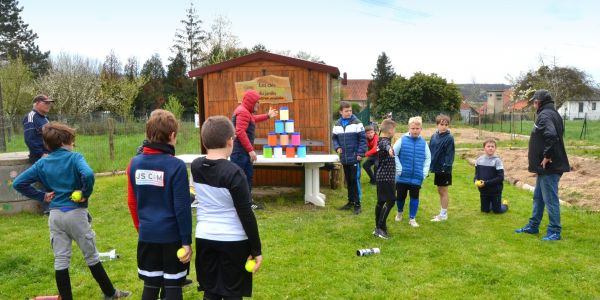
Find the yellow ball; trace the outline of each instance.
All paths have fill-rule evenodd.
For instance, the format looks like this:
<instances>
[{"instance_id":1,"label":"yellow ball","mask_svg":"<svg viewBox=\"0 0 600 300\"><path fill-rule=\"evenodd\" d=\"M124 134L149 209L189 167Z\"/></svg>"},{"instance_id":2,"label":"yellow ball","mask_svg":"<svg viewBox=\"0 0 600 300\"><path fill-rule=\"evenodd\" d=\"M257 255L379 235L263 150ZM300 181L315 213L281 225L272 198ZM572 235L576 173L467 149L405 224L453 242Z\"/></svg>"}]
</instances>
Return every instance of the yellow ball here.
<instances>
[{"instance_id":1,"label":"yellow ball","mask_svg":"<svg viewBox=\"0 0 600 300\"><path fill-rule=\"evenodd\" d=\"M74 190L71 196L71 200L75 202L81 202L82 198L82 192L78 190L75 191Z\"/></svg>"},{"instance_id":2,"label":"yellow ball","mask_svg":"<svg viewBox=\"0 0 600 300\"><path fill-rule=\"evenodd\" d=\"M484 181L482 180L477 180L475 183L476 186L478 187L482 187L484 185Z\"/></svg>"},{"instance_id":3,"label":"yellow ball","mask_svg":"<svg viewBox=\"0 0 600 300\"><path fill-rule=\"evenodd\" d=\"M186 250L183 248L179 248L181 249L178 249L177 253L177 257L181 259L182 258L186 255Z\"/></svg>"},{"instance_id":4,"label":"yellow ball","mask_svg":"<svg viewBox=\"0 0 600 300\"><path fill-rule=\"evenodd\" d=\"M246 265L245 263L245 268L247 272L251 272L253 271L256 264L256 261L252 259L251 260L247 260Z\"/></svg>"}]
</instances>

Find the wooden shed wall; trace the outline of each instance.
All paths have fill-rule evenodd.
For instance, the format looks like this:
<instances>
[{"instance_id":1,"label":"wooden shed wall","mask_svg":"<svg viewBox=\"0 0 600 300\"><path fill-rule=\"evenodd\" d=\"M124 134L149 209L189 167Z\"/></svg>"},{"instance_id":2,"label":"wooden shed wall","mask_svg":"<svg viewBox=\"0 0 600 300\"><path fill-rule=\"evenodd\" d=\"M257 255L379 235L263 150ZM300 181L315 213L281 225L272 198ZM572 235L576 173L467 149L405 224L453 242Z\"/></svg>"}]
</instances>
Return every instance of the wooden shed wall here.
<instances>
[{"instance_id":1,"label":"wooden shed wall","mask_svg":"<svg viewBox=\"0 0 600 300\"><path fill-rule=\"evenodd\" d=\"M266 113L271 105L273 108L288 107L290 118L294 120L295 131L300 132L303 140L309 139L324 142L324 147L310 146L307 153L330 153L330 144L331 129L330 74L266 60L259 60L216 72L203 75L204 104L206 117L214 115L224 115L230 118L234 110L239 104L236 99L234 82L248 81L260 76L273 75L286 77L290 78L290 84L294 102L276 105L270 104L261 104L258 113ZM284 168L280 169L270 168L255 168L254 185L277 185L286 186L302 184L304 179L303 168ZM257 124L256 131L256 138L266 138L268 132L274 132L274 118ZM321 183L328 183L328 173L322 170L321 175ZM255 145L255 150L262 150L261 145Z\"/></svg>"}]
</instances>

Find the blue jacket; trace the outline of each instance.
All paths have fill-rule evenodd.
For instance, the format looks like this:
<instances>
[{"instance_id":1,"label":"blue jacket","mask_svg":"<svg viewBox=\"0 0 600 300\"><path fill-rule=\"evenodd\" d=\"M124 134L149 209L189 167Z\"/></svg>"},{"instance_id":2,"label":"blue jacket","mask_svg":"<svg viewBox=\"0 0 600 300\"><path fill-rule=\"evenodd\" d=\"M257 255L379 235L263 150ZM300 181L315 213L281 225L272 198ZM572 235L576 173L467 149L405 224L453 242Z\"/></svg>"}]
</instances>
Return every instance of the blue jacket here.
<instances>
[{"instance_id":1,"label":"blue jacket","mask_svg":"<svg viewBox=\"0 0 600 300\"><path fill-rule=\"evenodd\" d=\"M30 153L30 157L41 157L45 153L49 153L44 146L42 136L42 127L49 122L48 121L47 117L41 114L34 110L32 110L27 114L23 120L24 136L24 140L28 148Z\"/></svg>"},{"instance_id":2,"label":"blue jacket","mask_svg":"<svg viewBox=\"0 0 600 300\"><path fill-rule=\"evenodd\" d=\"M192 223L188 175L185 163L172 155L154 149L150 149L146 146L143 154L135 156L131 161L127 170L128 180L128 202L135 222L139 222L139 241L151 243L173 243L181 241L183 245L191 245Z\"/></svg>"},{"instance_id":3,"label":"blue jacket","mask_svg":"<svg viewBox=\"0 0 600 300\"><path fill-rule=\"evenodd\" d=\"M411 137L409 133L407 133L395 142L394 148L396 167L396 182L412 185L420 186L427 175L429 170L431 159L431 154L428 146L425 140L420 136L416 138Z\"/></svg>"},{"instance_id":4,"label":"blue jacket","mask_svg":"<svg viewBox=\"0 0 600 300\"><path fill-rule=\"evenodd\" d=\"M47 190L55 192L54 198L50 203L49 208L67 208L65 207L77 208L88 207L89 198L92 193L95 180L93 171L80 153L72 152L63 148L58 148L45 157L39 160L18 176L13 183L13 187L20 193L29 198L40 201L44 200L45 192L39 190L31 185L36 182L41 182ZM82 198L87 198L87 201L78 203L74 202L70 199L71 195L74 190L82 190Z\"/></svg>"},{"instance_id":5,"label":"blue jacket","mask_svg":"<svg viewBox=\"0 0 600 300\"><path fill-rule=\"evenodd\" d=\"M452 167L455 154L455 146L453 137L449 130L440 134L437 130L432 136L429 145L430 150L431 154L431 162L430 171L434 173L452 173Z\"/></svg>"},{"instance_id":6,"label":"blue jacket","mask_svg":"<svg viewBox=\"0 0 600 300\"><path fill-rule=\"evenodd\" d=\"M348 119L341 118L336 121L332 131L332 139L334 150L341 148L342 152L340 155L340 160L343 165L352 165L360 162L355 158L358 156L364 157L367 150L367 143L366 136L363 124L353 115Z\"/></svg>"}]
</instances>

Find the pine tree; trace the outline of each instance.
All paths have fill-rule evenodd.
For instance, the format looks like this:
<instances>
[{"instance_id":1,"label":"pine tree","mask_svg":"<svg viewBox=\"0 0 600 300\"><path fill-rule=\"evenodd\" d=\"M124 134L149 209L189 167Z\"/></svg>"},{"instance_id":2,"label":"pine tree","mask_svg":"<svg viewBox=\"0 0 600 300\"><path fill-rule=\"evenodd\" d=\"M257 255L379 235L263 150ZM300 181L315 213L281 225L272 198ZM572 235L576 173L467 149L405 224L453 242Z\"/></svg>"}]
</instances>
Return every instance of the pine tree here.
<instances>
[{"instance_id":1,"label":"pine tree","mask_svg":"<svg viewBox=\"0 0 600 300\"><path fill-rule=\"evenodd\" d=\"M29 25L24 23L19 14L23 11L23 7L19 8L19 4L17 0L0 0L0 62L15 58L21 56L23 60L33 72L35 77L46 74L49 68L49 64L48 59L50 52L41 52L35 42L38 37L32 30L28 29Z\"/></svg>"},{"instance_id":2,"label":"pine tree","mask_svg":"<svg viewBox=\"0 0 600 300\"><path fill-rule=\"evenodd\" d=\"M368 100L371 104L373 109L378 113L386 113L384 112L379 112L377 103L380 96L380 91L386 87L396 76L395 72L387 55L383 51L382 54L378 57L375 70L372 74L373 80L369 84L367 92Z\"/></svg>"},{"instance_id":3,"label":"pine tree","mask_svg":"<svg viewBox=\"0 0 600 300\"><path fill-rule=\"evenodd\" d=\"M205 44L208 37L206 31L201 28L202 21L200 20L192 3L190 3L190 8L186 10L187 14L185 19L181 21L185 28L176 30L175 39L175 45L170 49L174 54L181 53L186 57L186 64L192 69L199 67L204 58L205 51L204 50Z\"/></svg>"}]
</instances>

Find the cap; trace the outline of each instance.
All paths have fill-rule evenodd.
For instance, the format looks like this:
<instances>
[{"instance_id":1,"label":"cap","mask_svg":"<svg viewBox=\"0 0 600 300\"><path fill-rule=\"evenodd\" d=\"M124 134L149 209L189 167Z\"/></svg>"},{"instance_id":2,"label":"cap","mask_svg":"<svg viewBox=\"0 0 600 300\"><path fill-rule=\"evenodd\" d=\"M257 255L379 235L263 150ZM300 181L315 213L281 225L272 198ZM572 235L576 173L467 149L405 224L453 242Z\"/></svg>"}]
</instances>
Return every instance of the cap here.
<instances>
[{"instance_id":1,"label":"cap","mask_svg":"<svg viewBox=\"0 0 600 300\"><path fill-rule=\"evenodd\" d=\"M531 101L537 100L543 103L552 101L552 97L549 92L549 91L544 89L540 89L536 91L533 96L530 100Z\"/></svg>"},{"instance_id":2,"label":"cap","mask_svg":"<svg viewBox=\"0 0 600 300\"><path fill-rule=\"evenodd\" d=\"M42 101L45 102L54 102L54 100L50 99L48 96L44 95L37 95L33 100L34 103Z\"/></svg>"}]
</instances>

